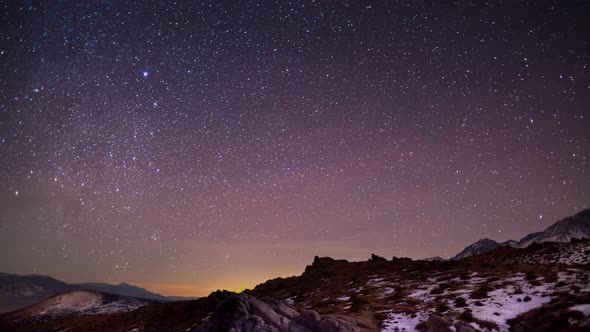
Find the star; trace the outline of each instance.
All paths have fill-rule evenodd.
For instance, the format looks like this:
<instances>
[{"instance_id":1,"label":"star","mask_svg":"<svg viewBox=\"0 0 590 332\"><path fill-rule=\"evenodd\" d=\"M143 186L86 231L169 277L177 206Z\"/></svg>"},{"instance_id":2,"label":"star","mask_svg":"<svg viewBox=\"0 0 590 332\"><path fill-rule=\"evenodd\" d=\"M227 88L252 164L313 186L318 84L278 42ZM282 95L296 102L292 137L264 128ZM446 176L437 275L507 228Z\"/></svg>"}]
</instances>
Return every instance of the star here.
<instances>
[{"instance_id":1,"label":"star","mask_svg":"<svg viewBox=\"0 0 590 332\"><path fill-rule=\"evenodd\" d=\"M371 254L420 258L454 253L485 236L500 241L516 238L589 205L590 98L587 56L586 21L570 0L549 5L538 3L478 2L453 5L451 16L447 2L385 1L365 5L338 1L292 2L259 2L219 0L161 2L103 0L72 5L65 1L26 6L10 0L2 7L6 20L1 38L0 161L0 199L10 205L1 208L0 257L0 264L6 272L53 273L66 280L148 282L171 284L196 274L207 288L225 288L227 283L261 282L272 276L294 275L317 254L352 260L366 259ZM156 267L175 274L146 273Z\"/></svg>"}]
</instances>

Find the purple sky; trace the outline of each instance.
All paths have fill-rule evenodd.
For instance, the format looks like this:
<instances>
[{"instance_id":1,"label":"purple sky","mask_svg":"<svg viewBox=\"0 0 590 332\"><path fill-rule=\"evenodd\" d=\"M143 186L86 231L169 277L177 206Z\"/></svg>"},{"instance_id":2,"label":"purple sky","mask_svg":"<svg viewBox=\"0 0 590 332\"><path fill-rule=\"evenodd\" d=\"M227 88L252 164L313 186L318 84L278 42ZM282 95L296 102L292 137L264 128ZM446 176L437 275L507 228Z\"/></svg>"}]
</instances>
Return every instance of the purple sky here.
<instances>
[{"instance_id":1,"label":"purple sky","mask_svg":"<svg viewBox=\"0 0 590 332\"><path fill-rule=\"evenodd\" d=\"M581 2L464 3L404 1L223 1L207 2L169 1L10 1L2 3L0 45L0 264L2 272L47 274L68 281L130 282L170 295L205 295L218 288L241 289L274 277L300 274L316 255L363 261L371 255L448 258L479 238L516 239L590 206L590 72L589 7Z\"/></svg>"}]
</instances>

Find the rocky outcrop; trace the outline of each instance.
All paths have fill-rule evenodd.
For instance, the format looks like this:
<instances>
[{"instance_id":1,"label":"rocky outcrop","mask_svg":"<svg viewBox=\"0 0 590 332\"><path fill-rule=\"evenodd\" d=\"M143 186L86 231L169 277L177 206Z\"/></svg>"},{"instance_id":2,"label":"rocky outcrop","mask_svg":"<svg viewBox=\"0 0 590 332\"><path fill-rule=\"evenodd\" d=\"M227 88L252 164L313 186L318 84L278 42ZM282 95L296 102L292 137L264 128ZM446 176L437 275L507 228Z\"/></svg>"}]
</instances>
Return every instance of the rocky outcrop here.
<instances>
[{"instance_id":1,"label":"rocky outcrop","mask_svg":"<svg viewBox=\"0 0 590 332\"><path fill-rule=\"evenodd\" d=\"M365 325L351 318L335 317L321 317L316 311L308 310L300 313L282 302L271 299L260 300L250 295L242 293L231 296L223 301L208 320L192 331L197 332L208 332L227 331L236 332L240 331L249 332L314 332L318 331L335 332L360 332Z\"/></svg>"},{"instance_id":2,"label":"rocky outcrop","mask_svg":"<svg viewBox=\"0 0 590 332\"><path fill-rule=\"evenodd\" d=\"M369 261L374 262L387 262L387 259L378 255L372 253Z\"/></svg>"},{"instance_id":3,"label":"rocky outcrop","mask_svg":"<svg viewBox=\"0 0 590 332\"><path fill-rule=\"evenodd\" d=\"M348 263L348 261L347 260L339 259L341 260L336 260L330 257L321 257L315 256L314 259L313 263L310 265L306 266L305 271L305 273L309 273L313 271L320 271L332 266L339 264Z\"/></svg>"}]
</instances>

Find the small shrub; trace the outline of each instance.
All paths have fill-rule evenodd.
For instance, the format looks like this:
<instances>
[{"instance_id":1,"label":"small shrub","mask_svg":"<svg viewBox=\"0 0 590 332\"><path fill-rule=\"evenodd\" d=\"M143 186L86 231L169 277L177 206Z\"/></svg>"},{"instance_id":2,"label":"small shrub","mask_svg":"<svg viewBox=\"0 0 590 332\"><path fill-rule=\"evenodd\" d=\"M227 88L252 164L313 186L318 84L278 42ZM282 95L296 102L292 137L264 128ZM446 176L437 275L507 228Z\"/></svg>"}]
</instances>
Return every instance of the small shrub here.
<instances>
[{"instance_id":1,"label":"small shrub","mask_svg":"<svg viewBox=\"0 0 590 332\"><path fill-rule=\"evenodd\" d=\"M493 291L493 288L486 284L482 284L476 290L472 291L471 295L470 295L472 299L480 299L487 298L488 296L488 292Z\"/></svg>"},{"instance_id":2,"label":"small shrub","mask_svg":"<svg viewBox=\"0 0 590 332\"><path fill-rule=\"evenodd\" d=\"M434 287L430 293L432 295L436 295L444 293L444 290L439 287L435 287L435 289Z\"/></svg>"},{"instance_id":3,"label":"small shrub","mask_svg":"<svg viewBox=\"0 0 590 332\"><path fill-rule=\"evenodd\" d=\"M473 321L473 315L471 311L472 310L466 309L460 314L459 319L470 322Z\"/></svg>"},{"instance_id":4,"label":"small shrub","mask_svg":"<svg viewBox=\"0 0 590 332\"><path fill-rule=\"evenodd\" d=\"M449 310L449 308L447 304L443 302L437 305L436 310L438 312L443 313Z\"/></svg>"},{"instance_id":5,"label":"small shrub","mask_svg":"<svg viewBox=\"0 0 590 332\"><path fill-rule=\"evenodd\" d=\"M462 308L460 307L465 307L467 306L466 299L462 297L457 297L454 302L455 302L455 307Z\"/></svg>"},{"instance_id":6,"label":"small shrub","mask_svg":"<svg viewBox=\"0 0 590 332\"><path fill-rule=\"evenodd\" d=\"M364 308L369 302L366 298L357 296L354 296L351 300L352 304L351 302L350 312L358 312L363 310Z\"/></svg>"}]
</instances>

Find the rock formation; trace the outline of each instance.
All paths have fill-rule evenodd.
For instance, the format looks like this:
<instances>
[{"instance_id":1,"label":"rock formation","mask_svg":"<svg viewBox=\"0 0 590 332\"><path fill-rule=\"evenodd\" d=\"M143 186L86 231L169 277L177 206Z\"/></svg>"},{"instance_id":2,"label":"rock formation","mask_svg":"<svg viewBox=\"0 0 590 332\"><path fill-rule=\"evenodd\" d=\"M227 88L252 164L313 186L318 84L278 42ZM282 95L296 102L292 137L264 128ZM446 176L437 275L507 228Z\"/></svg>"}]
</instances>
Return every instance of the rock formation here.
<instances>
[{"instance_id":1,"label":"rock formation","mask_svg":"<svg viewBox=\"0 0 590 332\"><path fill-rule=\"evenodd\" d=\"M322 317L316 311L307 310L300 313L282 302L271 299L260 300L250 295L240 293L229 297L221 303L211 317L192 331L196 332L208 332L227 331L236 332L240 331L249 332L313 332L317 331L334 332L357 332L368 330L368 326L352 318L344 317L326 316Z\"/></svg>"}]
</instances>

